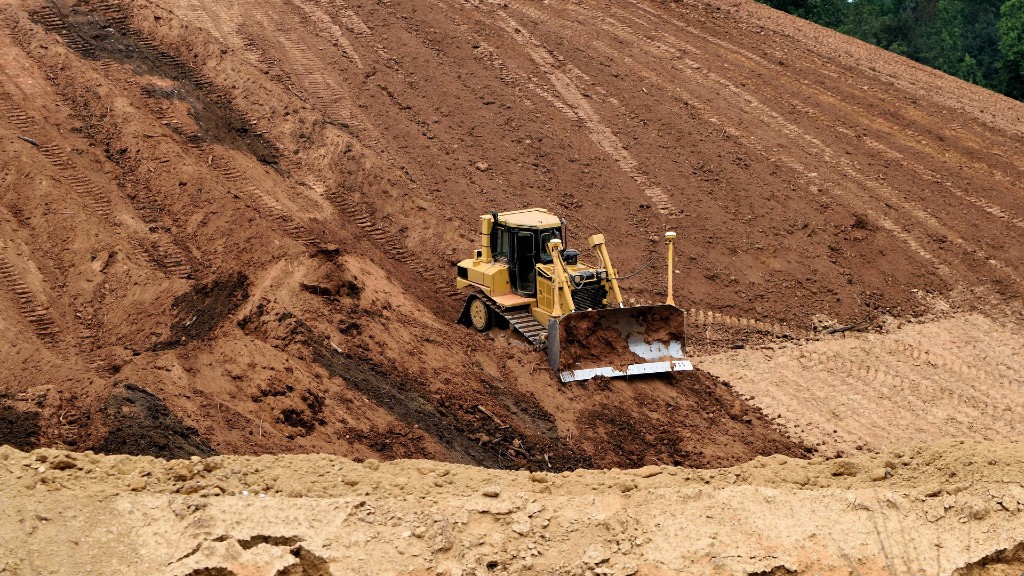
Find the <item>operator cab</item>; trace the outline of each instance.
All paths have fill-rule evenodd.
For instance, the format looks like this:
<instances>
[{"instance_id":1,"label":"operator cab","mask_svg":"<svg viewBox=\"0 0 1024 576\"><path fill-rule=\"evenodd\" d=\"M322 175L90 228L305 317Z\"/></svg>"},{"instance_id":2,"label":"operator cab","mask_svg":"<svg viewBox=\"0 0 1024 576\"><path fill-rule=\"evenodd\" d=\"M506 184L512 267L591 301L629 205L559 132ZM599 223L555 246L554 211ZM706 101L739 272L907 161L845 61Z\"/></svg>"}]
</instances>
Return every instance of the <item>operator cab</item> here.
<instances>
[{"instance_id":1,"label":"operator cab","mask_svg":"<svg viewBox=\"0 0 1024 576\"><path fill-rule=\"evenodd\" d=\"M559 218L542 209L532 209L504 213L499 216L496 212L491 214L495 223L492 228L490 241L494 260L507 262L509 269L509 278L512 289L515 293L525 297L536 297L536 264L549 264L554 260L547 247L549 242L555 238L564 241L564 224Z\"/></svg>"}]
</instances>

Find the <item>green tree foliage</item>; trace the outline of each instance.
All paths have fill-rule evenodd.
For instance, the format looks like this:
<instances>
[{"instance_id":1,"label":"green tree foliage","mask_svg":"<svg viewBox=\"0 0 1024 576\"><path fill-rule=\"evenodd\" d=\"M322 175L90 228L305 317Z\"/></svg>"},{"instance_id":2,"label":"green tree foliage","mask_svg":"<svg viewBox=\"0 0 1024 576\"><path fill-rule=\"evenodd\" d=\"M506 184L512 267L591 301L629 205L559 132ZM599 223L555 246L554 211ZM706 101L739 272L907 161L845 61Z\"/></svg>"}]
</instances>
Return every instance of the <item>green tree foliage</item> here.
<instances>
[{"instance_id":1,"label":"green tree foliage","mask_svg":"<svg viewBox=\"0 0 1024 576\"><path fill-rule=\"evenodd\" d=\"M1024 100L1024 0L759 0L773 7L837 30L974 83Z\"/></svg>"},{"instance_id":2,"label":"green tree foliage","mask_svg":"<svg viewBox=\"0 0 1024 576\"><path fill-rule=\"evenodd\" d=\"M1006 93L1019 99L1024 99L1024 0L1009 0L1001 6L1001 18L998 25L999 35L999 46L1005 57L1003 64L1004 81L1006 85Z\"/></svg>"}]
</instances>

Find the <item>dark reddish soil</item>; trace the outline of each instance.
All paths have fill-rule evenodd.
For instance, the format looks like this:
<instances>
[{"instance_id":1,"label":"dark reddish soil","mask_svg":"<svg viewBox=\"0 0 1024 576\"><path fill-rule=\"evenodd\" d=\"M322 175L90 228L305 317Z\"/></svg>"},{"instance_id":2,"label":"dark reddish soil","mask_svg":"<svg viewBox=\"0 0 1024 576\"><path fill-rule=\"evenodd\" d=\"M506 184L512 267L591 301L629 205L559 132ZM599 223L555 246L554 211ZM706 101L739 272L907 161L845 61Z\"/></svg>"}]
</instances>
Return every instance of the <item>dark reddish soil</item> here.
<instances>
[{"instance_id":1,"label":"dark reddish soil","mask_svg":"<svg viewBox=\"0 0 1024 576\"><path fill-rule=\"evenodd\" d=\"M228 317L235 312L249 296L248 290L249 280L244 273L234 273L221 278L217 278L207 283L196 284L188 291L176 297L171 304L176 316L170 327L170 338L153 346L156 351L173 349L190 341L204 340Z\"/></svg>"},{"instance_id":2,"label":"dark reddish soil","mask_svg":"<svg viewBox=\"0 0 1024 576\"><path fill-rule=\"evenodd\" d=\"M6 405L3 399L0 399L0 445L9 445L20 450L27 451L37 448L40 430L40 416L38 412L20 410Z\"/></svg>"},{"instance_id":3,"label":"dark reddish soil","mask_svg":"<svg viewBox=\"0 0 1024 576\"><path fill-rule=\"evenodd\" d=\"M679 307L722 313L786 329L686 327L689 349L701 353L804 337L819 316L844 326L926 312L930 296L956 296L967 309L1020 298L1024 260L1021 244L1024 106L752 2L728 0L474 3L443 0L350 4L312 0L244 0L228 3L187 0L13 0L0 8L0 393L37 399L39 433L16 423L14 435L57 446L95 447L129 424L105 417L116 378L148 391L137 399L160 422L180 419L175 439L155 450L197 450L202 442L221 453L330 452L357 458L423 457L509 467L565 469L677 460L692 465L719 465L775 450L798 454L723 384L700 376L560 386L539 353L502 331L480 335L454 323L464 297L453 292L453 264L476 248L480 213L533 206L547 207L566 219L569 246L583 248L587 235L603 231L621 277L628 304L664 302L663 231L678 230L675 284ZM135 449L123 435L110 449Z\"/></svg>"},{"instance_id":4,"label":"dark reddish soil","mask_svg":"<svg viewBox=\"0 0 1024 576\"><path fill-rule=\"evenodd\" d=\"M169 459L184 459L193 456L208 456L216 453L199 439L197 430L182 423L157 396L146 390L132 384L123 384L114 389L104 406L104 423L107 429L107 434L98 445L90 448L99 453L114 454L145 455Z\"/></svg>"}]
</instances>

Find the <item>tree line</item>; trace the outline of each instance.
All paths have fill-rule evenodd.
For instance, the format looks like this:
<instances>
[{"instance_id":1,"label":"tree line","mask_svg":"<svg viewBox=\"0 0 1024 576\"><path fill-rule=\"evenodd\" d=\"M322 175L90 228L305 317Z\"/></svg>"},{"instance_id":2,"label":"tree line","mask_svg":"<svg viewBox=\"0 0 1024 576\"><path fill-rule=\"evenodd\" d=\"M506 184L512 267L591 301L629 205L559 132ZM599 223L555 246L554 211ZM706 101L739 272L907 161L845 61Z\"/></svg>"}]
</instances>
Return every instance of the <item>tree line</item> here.
<instances>
[{"instance_id":1,"label":"tree line","mask_svg":"<svg viewBox=\"0 0 1024 576\"><path fill-rule=\"evenodd\" d=\"M1024 0L758 0L765 4L865 41L978 85L1020 100L1024 100Z\"/></svg>"}]
</instances>

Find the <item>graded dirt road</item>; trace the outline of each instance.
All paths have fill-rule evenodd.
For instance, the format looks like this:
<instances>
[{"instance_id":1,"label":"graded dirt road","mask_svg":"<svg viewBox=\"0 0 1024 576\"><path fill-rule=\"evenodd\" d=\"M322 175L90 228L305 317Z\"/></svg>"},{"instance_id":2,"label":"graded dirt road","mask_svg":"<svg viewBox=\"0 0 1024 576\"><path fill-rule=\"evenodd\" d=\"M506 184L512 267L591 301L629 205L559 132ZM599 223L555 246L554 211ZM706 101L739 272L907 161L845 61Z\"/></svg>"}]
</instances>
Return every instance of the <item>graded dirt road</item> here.
<instances>
[{"instance_id":1,"label":"graded dirt road","mask_svg":"<svg viewBox=\"0 0 1024 576\"><path fill-rule=\"evenodd\" d=\"M583 471L559 474L496 471L422 460L357 463L331 456L218 457L167 462L146 458L39 451L27 454L0 447L0 494L5 512L0 518L0 573L69 575L87 573L173 575L423 575L524 574L700 575L809 574L1015 576L1024 570L1024 451L1019 444L946 443L929 447L830 461L762 457L739 467L707 471L655 466L625 471Z\"/></svg>"}]
</instances>

